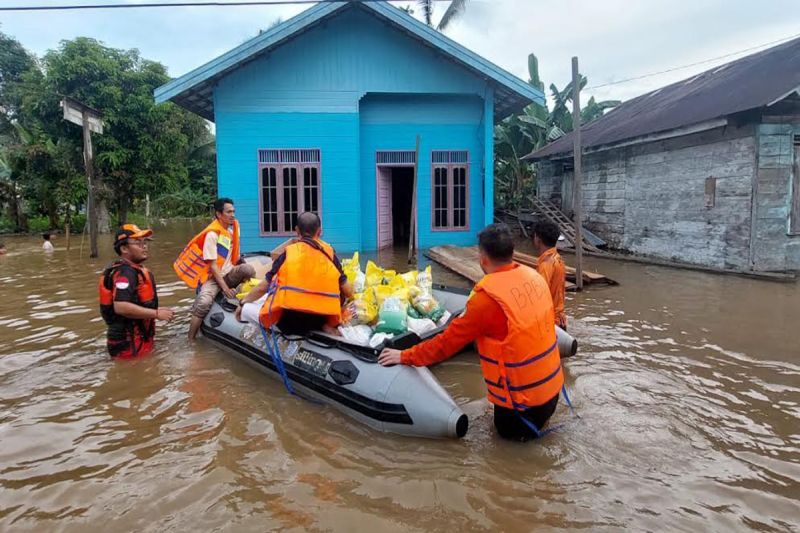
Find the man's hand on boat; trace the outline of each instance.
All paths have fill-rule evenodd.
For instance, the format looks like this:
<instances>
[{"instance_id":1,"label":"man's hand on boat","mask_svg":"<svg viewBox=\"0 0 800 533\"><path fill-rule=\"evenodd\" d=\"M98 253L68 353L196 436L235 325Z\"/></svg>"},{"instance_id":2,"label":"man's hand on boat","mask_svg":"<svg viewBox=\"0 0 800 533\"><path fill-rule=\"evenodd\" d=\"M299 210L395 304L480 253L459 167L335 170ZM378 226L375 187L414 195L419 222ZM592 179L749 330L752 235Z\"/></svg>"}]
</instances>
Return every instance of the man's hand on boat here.
<instances>
[{"instance_id":1,"label":"man's hand on boat","mask_svg":"<svg viewBox=\"0 0 800 533\"><path fill-rule=\"evenodd\" d=\"M396 349L384 348L379 356L378 361L381 365L386 366L391 366L401 364L401 351Z\"/></svg>"},{"instance_id":2,"label":"man's hand on boat","mask_svg":"<svg viewBox=\"0 0 800 533\"><path fill-rule=\"evenodd\" d=\"M227 286L221 289L225 297L229 299L234 299L236 296L236 290Z\"/></svg>"}]
</instances>

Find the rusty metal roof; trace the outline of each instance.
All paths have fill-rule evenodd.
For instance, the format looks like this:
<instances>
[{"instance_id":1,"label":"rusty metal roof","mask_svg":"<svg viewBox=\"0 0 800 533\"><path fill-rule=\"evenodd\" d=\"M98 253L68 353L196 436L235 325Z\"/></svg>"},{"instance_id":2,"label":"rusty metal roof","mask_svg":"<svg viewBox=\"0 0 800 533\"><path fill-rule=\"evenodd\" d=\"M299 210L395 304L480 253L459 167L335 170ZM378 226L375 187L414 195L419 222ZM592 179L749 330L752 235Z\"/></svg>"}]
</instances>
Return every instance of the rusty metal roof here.
<instances>
[{"instance_id":1,"label":"rusty metal roof","mask_svg":"<svg viewBox=\"0 0 800 533\"><path fill-rule=\"evenodd\" d=\"M640 137L672 130L721 118L744 111L774 104L800 89L800 37L782 44L706 71L702 73L627 101L605 115L581 128L583 148L597 148L633 140ZM567 134L546 146L525 156L524 160L537 160L571 155L573 148L573 134Z\"/></svg>"}]
</instances>

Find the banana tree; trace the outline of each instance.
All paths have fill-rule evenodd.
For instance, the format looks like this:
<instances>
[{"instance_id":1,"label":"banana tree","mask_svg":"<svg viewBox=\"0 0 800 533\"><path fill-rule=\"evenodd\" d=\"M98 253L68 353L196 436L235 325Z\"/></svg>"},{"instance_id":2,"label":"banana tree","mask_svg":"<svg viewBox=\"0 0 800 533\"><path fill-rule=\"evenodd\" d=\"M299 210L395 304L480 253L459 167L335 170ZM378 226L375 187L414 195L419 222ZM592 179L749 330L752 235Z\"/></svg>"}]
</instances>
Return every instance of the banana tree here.
<instances>
[{"instance_id":1,"label":"banana tree","mask_svg":"<svg viewBox=\"0 0 800 533\"><path fill-rule=\"evenodd\" d=\"M524 204L524 199L534 193L536 184L535 172L531 165L520 160L522 156L542 147L572 130L572 98L573 84L569 83L562 91L554 83L549 86L553 103L553 110L549 112L546 106L532 104L526 107L521 114L504 119L495 129L495 174L497 181L497 204L512 209L519 209ZM597 102L592 96L582 111L582 121L587 123L601 116L607 110L619 105L620 101L607 101ZM529 84L543 92L544 84L540 77L538 60L534 53L528 56ZM586 87L587 80L585 76L580 76L580 88Z\"/></svg>"}]
</instances>

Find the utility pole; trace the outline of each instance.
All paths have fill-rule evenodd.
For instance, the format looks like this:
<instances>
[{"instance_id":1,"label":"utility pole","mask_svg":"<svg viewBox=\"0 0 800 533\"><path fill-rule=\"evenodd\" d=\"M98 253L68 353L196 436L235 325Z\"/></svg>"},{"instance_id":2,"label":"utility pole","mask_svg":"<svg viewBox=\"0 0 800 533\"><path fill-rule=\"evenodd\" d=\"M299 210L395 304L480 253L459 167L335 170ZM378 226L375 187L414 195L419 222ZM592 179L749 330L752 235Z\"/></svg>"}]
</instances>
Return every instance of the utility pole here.
<instances>
[{"instance_id":1,"label":"utility pole","mask_svg":"<svg viewBox=\"0 0 800 533\"><path fill-rule=\"evenodd\" d=\"M582 262L583 257L582 242L582 194L581 190L582 176L582 150L581 127L580 86L580 77L577 57L572 57L573 108L573 137L574 141L573 150L574 165L573 192L573 205L575 229L576 277L576 284L579 291L583 289Z\"/></svg>"},{"instance_id":2,"label":"utility pole","mask_svg":"<svg viewBox=\"0 0 800 533\"><path fill-rule=\"evenodd\" d=\"M70 97L64 97L59 105L63 108L63 119L83 127L83 152L87 182L87 222L89 226L90 242L90 258L98 258L98 221L93 166L93 156L91 140L91 131L102 134L103 130L102 113Z\"/></svg>"}]
</instances>

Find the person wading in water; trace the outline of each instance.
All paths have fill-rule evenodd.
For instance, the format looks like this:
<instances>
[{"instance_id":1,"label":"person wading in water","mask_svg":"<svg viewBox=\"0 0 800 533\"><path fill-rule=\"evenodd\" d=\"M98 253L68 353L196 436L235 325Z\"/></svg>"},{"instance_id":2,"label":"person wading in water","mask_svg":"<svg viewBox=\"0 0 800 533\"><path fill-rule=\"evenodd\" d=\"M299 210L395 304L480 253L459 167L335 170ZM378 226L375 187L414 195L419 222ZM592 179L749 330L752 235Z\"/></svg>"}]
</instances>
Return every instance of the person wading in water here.
<instances>
[{"instance_id":1,"label":"person wading in water","mask_svg":"<svg viewBox=\"0 0 800 533\"><path fill-rule=\"evenodd\" d=\"M150 229L142 230L132 224L125 224L115 234L114 249L120 258L109 265L102 274L99 283L100 308L102 317L108 326L107 333L107 350L112 357L135 357L149 353L154 345L156 319L171 322L175 312L170 308L159 307L155 280L153 275L143 264L149 257L149 240L153 233Z\"/></svg>"},{"instance_id":2,"label":"person wading in water","mask_svg":"<svg viewBox=\"0 0 800 533\"><path fill-rule=\"evenodd\" d=\"M564 381L555 329L552 299L546 282L534 269L513 262L514 247L511 232L505 224L492 224L479 233L480 266L486 275L478 282L462 316L453 320L440 335L406 350L384 349L379 356L379 363L385 366L397 364L428 366L452 357L468 344L476 340L489 401L494 405L494 424L500 437L524 441L539 436L542 429L555 411Z\"/></svg>"}]
</instances>

